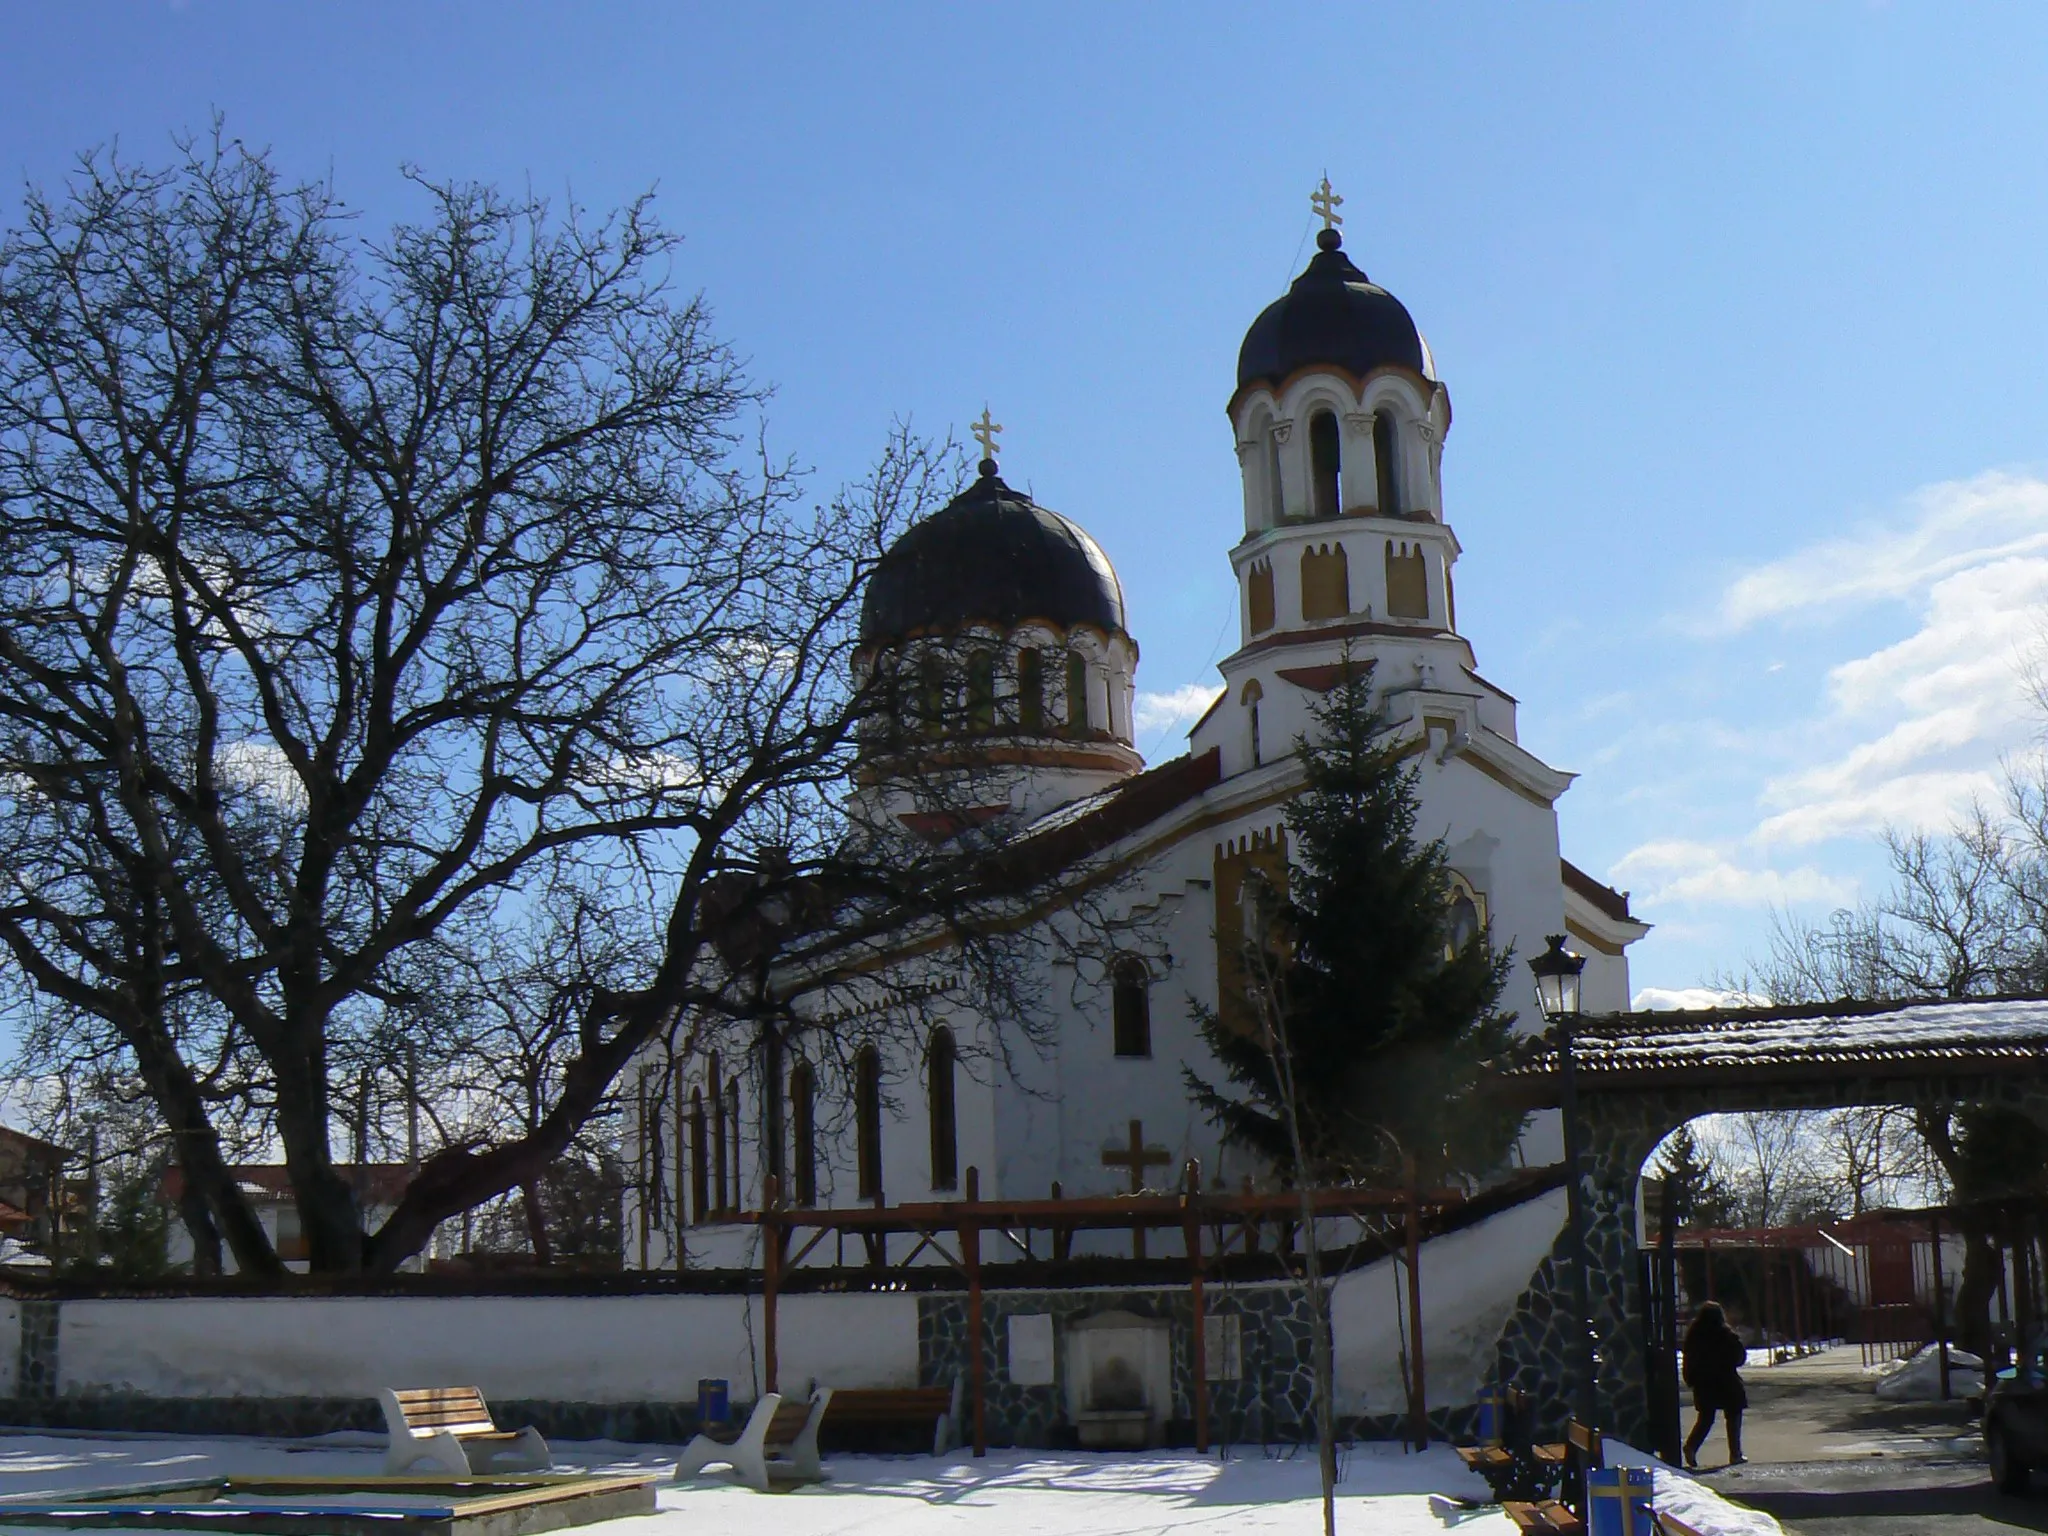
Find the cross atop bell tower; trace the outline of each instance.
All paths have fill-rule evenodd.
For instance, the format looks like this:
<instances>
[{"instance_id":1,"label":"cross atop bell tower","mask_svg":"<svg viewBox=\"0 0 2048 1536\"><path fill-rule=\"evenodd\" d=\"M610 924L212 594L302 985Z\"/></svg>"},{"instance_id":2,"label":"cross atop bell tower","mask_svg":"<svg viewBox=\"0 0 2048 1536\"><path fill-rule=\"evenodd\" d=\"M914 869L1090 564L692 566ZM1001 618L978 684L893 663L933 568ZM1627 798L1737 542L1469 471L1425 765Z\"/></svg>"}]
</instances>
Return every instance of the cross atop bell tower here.
<instances>
[{"instance_id":1,"label":"cross atop bell tower","mask_svg":"<svg viewBox=\"0 0 2048 1536\"><path fill-rule=\"evenodd\" d=\"M970 430L980 445L982 453L980 472L986 476L995 475L997 467L997 439L1004 429L1002 425L993 421L986 403L979 421L971 423Z\"/></svg>"},{"instance_id":2,"label":"cross atop bell tower","mask_svg":"<svg viewBox=\"0 0 2048 1536\"><path fill-rule=\"evenodd\" d=\"M1342 196L1335 194L1326 174L1310 199L1312 210L1322 218L1324 231L1330 231L1343 224L1343 217L1335 212L1344 202Z\"/></svg>"}]
</instances>

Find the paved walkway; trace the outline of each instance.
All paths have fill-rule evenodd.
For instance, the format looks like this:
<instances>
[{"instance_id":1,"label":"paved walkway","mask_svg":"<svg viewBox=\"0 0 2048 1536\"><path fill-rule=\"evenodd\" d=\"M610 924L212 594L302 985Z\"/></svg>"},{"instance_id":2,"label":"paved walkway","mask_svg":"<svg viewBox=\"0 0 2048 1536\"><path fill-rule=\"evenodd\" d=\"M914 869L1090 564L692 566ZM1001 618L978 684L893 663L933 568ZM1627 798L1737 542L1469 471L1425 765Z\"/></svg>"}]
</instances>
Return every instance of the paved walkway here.
<instances>
[{"instance_id":1,"label":"paved walkway","mask_svg":"<svg viewBox=\"0 0 2048 1536\"><path fill-rule=\"evenodd\" d=\"M1797 1362L1745 1371L1751 1403L1744 1434L1748 1465L1712 1474L1712 1483L1726 1494L1774 1515L1793 1536L1958 1536L1964 1533L2048 1531L2048 1478L2042 1478L2043 1491L2026 1498L2009 1498L1993 1490L1985 1470L1975 1419L1966 1403L1889 1403L1877 1398L1855 1347L1845 1347ZM1714 1467L1726 1456L1717 1434L1702 1454L1703 1467Z\"/></svg>"}]
</instances>

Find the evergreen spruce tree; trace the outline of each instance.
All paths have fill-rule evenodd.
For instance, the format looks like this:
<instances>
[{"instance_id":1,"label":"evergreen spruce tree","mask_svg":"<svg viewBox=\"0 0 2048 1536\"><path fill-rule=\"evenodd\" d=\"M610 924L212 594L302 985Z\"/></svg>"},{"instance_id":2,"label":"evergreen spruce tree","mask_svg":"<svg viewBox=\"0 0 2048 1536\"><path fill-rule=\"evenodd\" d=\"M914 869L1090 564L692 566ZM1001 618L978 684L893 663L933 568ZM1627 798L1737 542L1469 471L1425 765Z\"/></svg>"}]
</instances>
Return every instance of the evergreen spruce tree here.
<instances>
[{"instance_id":1,"label":"evergreen spruce tree","mask_svg":"<svg viewBox=\"0 0 2048 1536\"><path fill-rule=\"evenodd\" d=\"M1399 1177L1410 1159L1424 1182L1479 1176L1499 1166L1520 1131L1524 1115L1483 1092L1482 1063L1506 1051L1514 1017L1496 1009L1513 962L1511 952L1495 953L1484 930L1453 949L1450 932L1452 888L1442 840L1417 841L1415 772L1375 702L1371 665L1346 658L1338 684L1316 705L1312 731L1298 743L1307 783L1286 814L1291 865L1285 887L1248 877L1245 958L1252 1029L1236 1028L1215 1012L1197 1011L1202 1029L1230 1084L1214 1085L1187 1070L1188 1088L1231 1142L1256 1151L1292 1176L1309 1181ZM1218 912L1219 928L1235 923L1239 914Z\"/></svg>"},{"instance_id":2,"label":"evergreen spruce tree","mask_svg":"<svg viewBox=\"0 0 2048 1536\"><path fill-rule=\"evenodd\" d=\"M1665 1143L1654 1170L1664 1185L1664 1198L1679 1227L1721 1228L1739 1225L1739 1199L1709 1157L1702 1151L1689 1123L1678 1128Z\"/></svg>"}]
</instances>

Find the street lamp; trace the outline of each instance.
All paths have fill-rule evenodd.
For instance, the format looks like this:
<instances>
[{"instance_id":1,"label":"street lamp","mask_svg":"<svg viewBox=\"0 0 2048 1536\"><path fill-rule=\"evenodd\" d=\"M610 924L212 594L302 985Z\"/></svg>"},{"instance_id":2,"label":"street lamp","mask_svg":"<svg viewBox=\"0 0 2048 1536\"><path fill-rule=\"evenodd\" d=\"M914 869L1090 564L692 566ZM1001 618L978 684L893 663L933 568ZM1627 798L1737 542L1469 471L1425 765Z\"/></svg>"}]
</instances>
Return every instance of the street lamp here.
<instances>
[{"instance_id":1,"label":"street lamp","mask_svg":"<svg viewBox=\"0 0 2048 1536\"><path fill-rule=\"evenodd\" d=\"M1573 1030L1581 1010L1581 982L1586 958L1566 950L1564 935L1550 935L1547 951L1528 963L1536 981L1539 1002L1553 1029L1559 1064L1559 1097L1567 1178L1568 1223L1573 1297L1575 1398L1577 1419L1590 1427L1598 1423L1595 1356L1590 1311L1588 1264L1576 1098Z\"/></svg>"}]
</instances>

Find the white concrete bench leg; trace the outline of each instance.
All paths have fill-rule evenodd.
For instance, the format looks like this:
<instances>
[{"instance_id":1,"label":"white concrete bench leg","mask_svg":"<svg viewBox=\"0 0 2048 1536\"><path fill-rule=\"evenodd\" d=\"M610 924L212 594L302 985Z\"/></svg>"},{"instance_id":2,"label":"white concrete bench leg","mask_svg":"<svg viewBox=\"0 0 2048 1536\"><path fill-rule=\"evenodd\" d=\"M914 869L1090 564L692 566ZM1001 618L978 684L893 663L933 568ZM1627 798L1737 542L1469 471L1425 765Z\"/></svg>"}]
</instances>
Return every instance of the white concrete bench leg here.
<instances>
[{"instance_id":1,"label":"white concrete bench leg","mask_svg":"<svg viewBox=\"0 0 2048 1536\"><path fill-rule=\"evenodd\" d=\"M552 1467L551 1451L537 1429L529 1426L519 1431L516 1441L471 1441L464 1447L469 1470L479 1475L549 1471Z\"/></svg>"},{"instance_id":2,"label":"white concrete bench leg","mask_svg":"<svg viewBox=\"0 0 2048 1536\"><path fill-rule=\"evenodd\" d=\"M741 1480L760 1491L769 1491L764 1451L767 1432L781 1403L780 1394L764 1393L755 1405L744 1431L736 1442L725 1444L701 1433L693 1439L679 1460L674 1481L687 1482L712 1465L729 1464Z\"/></svg>"},{"instance_id":3,"label":"white concrete bench leg","mask_svg":"<svg viewBox=\"0 0 2048 1536\"><path fill-rule=\"evenodd\" d=\"M392 1437L387 1450L385 1476L420 1475L424 1473L439 1473L458 1479L470 1476L472 1469L460 1439L444 1429L424 1438L407 1432L403 1439Z\"/></svg>"},{"instance_id":4,"label":"white concrete bench leg","mask_svg":"<svg viewBox=\"0 0 2048 1536\"><path fill-rule=\"evenodd\" d=\"M819 1429L832 1393L831 1388L817 1388L814 1393L808 1416L802 1429L791 1442L785 1464L791 1476L808 1481L822 1481L825 1477L817 1445Z\"/></svg>"}]
</instances>

